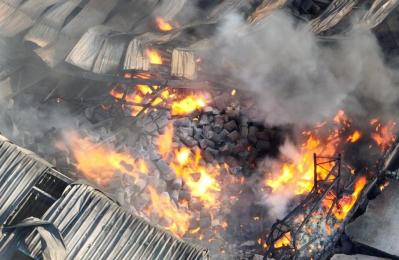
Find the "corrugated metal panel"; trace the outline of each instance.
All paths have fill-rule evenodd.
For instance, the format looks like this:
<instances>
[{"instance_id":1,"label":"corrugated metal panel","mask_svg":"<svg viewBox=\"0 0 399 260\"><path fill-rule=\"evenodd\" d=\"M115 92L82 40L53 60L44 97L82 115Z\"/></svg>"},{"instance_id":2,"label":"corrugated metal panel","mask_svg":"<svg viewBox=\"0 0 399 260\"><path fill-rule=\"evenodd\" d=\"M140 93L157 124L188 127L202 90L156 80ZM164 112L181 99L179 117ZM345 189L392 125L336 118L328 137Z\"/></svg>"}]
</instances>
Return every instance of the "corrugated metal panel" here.
<instances>
[{"instance_id":1,"label":"corrugated metal panel","mask_svg":"<svg viewBox=\"0 0 399 260\"><path fill-rule=\"evenodd\" d=\"M48 211L43 217L43 220L54 223L63 236L67 251L67 259L158 259L162 260L167 259L207 259L207 251L178 239L169 233L148 223L141 218L133 216L103 194L92 187L85 185L71 185L64 194ZM33 256L40 255L41 242L38 233L33 233L26 241Z\"/></svg>"},{"instance_id":2,"label":"corrugated metal panel","mask_svg":"<svg viewBox=\"0 0 399 260\"><path fill-rule=\"evenodd\" d=\"M25 2L23 2L21 6L5 19L1 21L0 26L0 34L4 36L10 37L14 36L19 33L33 25L35 21L41 14L47 8L54 4L58 0L28 0Z\"/></svg>"},{"instance_id":3,"label":"corrugated metal panel","mask_svg":"<svg viewBox=\"0 0 399 260\"><path fill-rule=\"evenodd\" d=\"M379 25L382 21L384 21L387 16L398 6L399 2L398 0L376 0L364 16L362 22L366 27L370 29L375 27Z\"/></svg>"},{"instance_id":4,"label":"corrugated metal panel","mask_svg":"<svg viewBox=\"0 0 399 260\"><path fill-rule=\"evenodd\" d=\"M141 42L137 39L133 39L129 44L125 57L124 65L124 69L127 70L139 70L148 71L149 69L149 61L144 52L144 49Z\"/></svg>"},{"instance_id":5,"label":"corrugated metal panel","mask_svg":"<svg viewBox=\"0 0 399 260\"><path fill-rule=\"evenodd\" d=\"M358 2L358 0L334 0L320 16L310 21L310 25L311 29L314 33L320 33L326 31L330 29L339 23L344 17L350 13Z\"/></svg>"},{"instance_id":6,"label":"corrugated metal panel","mask_svg":"<svg viewBox=\"0 0 399 260\"><path fill-rule=\"evenodd\" d=\"M0 136L0 213L0 223L3 223L29 192L39 178L50 165L39 159L31 153L9 142L4 137Z\"/></svg>"},{"instance_id":7,"label":"corrugated metal panel","mask_svg":"<svg viewBox=\"0 0 399 260\"><path fill-rule=\"evenodd\" d=\"M192 80L196 79L196 65L195 56L194 52L190 50L178 49L174 49L172 53L171 74L174 76L181 77Z\"/></svg>"},{"instance_id":8,"label":"corrugated metal panel","mask_svg":"<svg viewBox=\"0 0 399 260\"><path fill-rule=\"evenodd\" d=\"M32 153L13 144L4 137L0 135L0 223L3 224L12 213L16 210L18 206L30 192L36 182L50 165L39 158ZM18 234L14 233L3 233L0 228L0 257L1 259L11 252L18 241Z\"/></svg>"},{"instance_id":9,"label":"corrugated metal panel","mask_svg":"<svg viewBox=\"0 0 399 260\"><path fill-rule=\"evenodd\" d=\"M66 19L73 11L83 0L70 0L65 2L61 2L55 5L47 12L44 15L39 22L36 23L25 36L24 39L35 43L40 47L44 47L55 41Z\"/></svg>"}]
</instances>

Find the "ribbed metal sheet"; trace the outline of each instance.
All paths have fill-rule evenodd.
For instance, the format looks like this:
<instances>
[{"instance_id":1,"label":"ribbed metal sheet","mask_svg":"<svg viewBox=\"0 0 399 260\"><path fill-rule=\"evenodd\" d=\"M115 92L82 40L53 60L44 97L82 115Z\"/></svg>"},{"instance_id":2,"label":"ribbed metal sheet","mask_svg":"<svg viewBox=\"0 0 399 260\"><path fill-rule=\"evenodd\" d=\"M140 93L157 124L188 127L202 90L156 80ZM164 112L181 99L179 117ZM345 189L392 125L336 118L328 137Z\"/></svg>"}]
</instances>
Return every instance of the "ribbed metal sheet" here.
<instances>
[{"instance_id":1,"label":"ribbed metal sheet","mask_svg":"<svg viewBox=\"0 0 399 260\"><path fill-rule=\"evenodd\" d=\"M4 225L11 220L17 220L20 213L25 218L30 211L36 217L54 224L62 235L66 248L67 259L139 259L146 260L153 259L164 260L168 259L193 260L208 259L208 252L204 249L182 241L171 234L139 217L135 216L123 209L115 202L101 192L90 186L82 184L73 184L63 188L71 181L53 169L51 165L31 152L15 145L0 135L0 224ZM18 250L37 259L42 258L42 239L36 230L27 235L18 231L6 232L0 228L0 259L14 259ZM37 207L29 208L29 199L38 192L54 199L40 215Z\"/></svg>"},{"instance_id":2,"label":"ribbed metal sheet","mask_svg":"<svg viewBox=\"0 0 399 260\"><path fill-rule=\"evenodd\" d=\"M26 196L39 178L45 171L51 165L40 159L32 153L17 146L11 143L6 139L0 135L0 223L3 223Z\"/></svg>"},{"instance_id":3,"label":"ribbed metal sheet","mask_svg":"<svg viewBox=\"0 0 399 260\"><path fill-rule=\"evenodd\" d=\"M168 259L194 260L207 259L208 251L182 241L165 231L148 223L143 219L131 215L99 191L90 186L84 185L70 185L64 194L47 212L42 219L54 223L63 236L67 251L67 259L140 259L144 260L153 259L163 260ZM40 255L41 241L37 233L33 233L26 241L32 256L36 257Z\"/></svg>"}]
</instances>

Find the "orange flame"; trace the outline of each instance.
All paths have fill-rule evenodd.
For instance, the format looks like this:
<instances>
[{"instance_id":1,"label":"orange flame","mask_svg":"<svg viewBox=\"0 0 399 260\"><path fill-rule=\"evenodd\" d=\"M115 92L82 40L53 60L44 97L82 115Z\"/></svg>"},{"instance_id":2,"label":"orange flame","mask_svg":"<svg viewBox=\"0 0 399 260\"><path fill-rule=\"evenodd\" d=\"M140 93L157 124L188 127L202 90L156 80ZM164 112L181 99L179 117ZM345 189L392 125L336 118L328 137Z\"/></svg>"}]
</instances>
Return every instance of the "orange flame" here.
<instances>
[{"instance_id":1,"label":"orange flame","mask_svg":"<svg viewBox=\"0 0 399 260\"><path fill-rule=\"evenodd\" d=\"M396 127L396 123L392 121L390 121L384 125L377 119L372 119L369 123L373 126L375 126L375 132L371 134L371 137L382 150L386 150L395 140L396 138L395 133Z\"/></svg>"},{"instance_id":2,"label":"orange flame","mask_svg":"<svg viewBox=\"0 0 399 260\"><path fill-rule=\"evenodd\" d=\"M160 17L156 17L156 23L159 30L165 32L170 31L174 29L172 25L164 20L164 19Z\"/></svg>"},{"instance_id":3,"label":"orange flame","mask_svg":"<svg viewBox=\"0 0 399 260\"><path fill-rule=\"evenodd\" d=\"M177 176L181 178L190 190L192 196L198 199L203 203L206 208L211 208L219 206L218 195L221 189L217 178L220 174L218 165L214 166L213 165L209 166L201 164L201 151L197 148L194 154L190 148L182 147L176 150L172 149L173 127L171 124L167 126L164 134L158 137L157 141L158 149L164 160L169 160L171 168L175 171Z\"/></svg>"},{"instance_id":4,"label":"orange flame","mask_svg":"<svg viewBox=\"0 0 399 260\"><path fill-rule=\"evenodd\" d=\"M164 227L176 235L181 237L188 231L191 218L191 215L187 212L183 210L178 208L171 200L169 196L165 195L166 196L159 195L154 187L148 186L148 190L150 195L151 201L151 207L147 208L147 215L156 214L160 218L168 222Z\"/></svg>"},{"instance_id":5,"label":"orange flame","mask_svg":"<svg viewBox=\"0 0 399 260\"><path fill-rule=\"evenodd\" d=\"M161 135L159 135L156 141L158 149L160 155L165 158L168 154L172 151L173 141L174 128L172 123L169 123L165 128L164 133Z\"/></svg>"},{"instance_id":6,"label":"orange flame","mask_svg":"<svg viewBox=\"0 0 399 260\"><path fill-rule=\"evenodd\" d=\"M282 192L290 187L296 195L307 193L312 190L314 182L314 165L313 154L316 154L320 156L330 157L336 155L336 147L339 140L338 132L333 132L327 137L325 142L322 142L321 139L312 133L306 131L307 139L301 147L300 150L300 157L297 161L289 163L285 163L281 166L280 174L274 178L266 179L266 185L272 188L273 192ZM321 169L318 169L317 176L321 179L325 179L329 171L335 165L331 164L324 165L325 170Z\"/></svg>"},{"instance_id":7,"label":"orange flame","mask_svg":"<svg viewBox=\"0 0 399 260\"><path fill-rule=\"evenodd\" d=\"M358 141L362 136L361 132L357 130L355 131L347 138L347 142L354 143Z\"/></svg>"},{"instance_id":8,"label":"orange flame","mask_svg":"<svg viewBox=\"0 0 399 260\"><path fill-rule=\"evenodd\" d=\"M345 196L339 200L338 205L334 207L332 211L336 219L342 222L353 207L362 191L366 185L367 183L367 178L364 176L362 176L357 179L355 184L354 187L354 191L351 195ZM336 195L330 193L323 202L323 203L326 208L330 208L332 203L332 197Z\"/></svg>"},{"instance_id":9,"label":"orange flame","mask_svg":"<svg viewBox=\"0 0 399 260\"><path fill-rule=\"evenodd\" d=\"M132 176L136 178L141 174L148 174L148 168L145 161L141 159L136 159L126 152L118 152L108 145L98 145L87 138L82 138L77 132L70 132L67 136L69 145L73 153L73 156L76 161L76 168L88 179L93 181L102 186L109 183L117 172Z\"/></svg>"}]
</instances>

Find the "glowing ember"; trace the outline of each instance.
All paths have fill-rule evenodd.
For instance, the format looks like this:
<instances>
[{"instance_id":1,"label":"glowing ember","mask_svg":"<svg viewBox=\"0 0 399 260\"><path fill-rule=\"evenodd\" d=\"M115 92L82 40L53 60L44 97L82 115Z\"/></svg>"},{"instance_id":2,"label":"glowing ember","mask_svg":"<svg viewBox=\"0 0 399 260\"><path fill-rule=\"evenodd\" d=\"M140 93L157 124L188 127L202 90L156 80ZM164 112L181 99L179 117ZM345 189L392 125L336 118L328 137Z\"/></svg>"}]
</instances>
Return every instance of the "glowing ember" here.
<instances>
[{"instance_id":1,"label":"glowing ember","mask_svg":"<svg viewBox=\"0 0 399 260\"><path fill-rule=\"evenodd\" d=\"M179 101L176 101L172 103L171 109L171 113L173 116L177 116L186 115L193 113L193 112L206 106L207 102L205 98L199 95L198 96L190 95Z\"/></svg>"},{"instance_id":2,"label":"glowing ember","mask_svg":"<svg viewBox=\"0 0 399 260\"><path fill-rule=\"evenodd\" d=\"M159 30L165 32L173 30L173 26L169 23L164 20L164 19L160 17L156 17L156 23Z\"/></svg>"},{"instance_id":3,"label":"glowing ember","mask_svg":"<svg viewBox=\"0 0 399 260\"><path fill-rule=\"evenodd\" d=\"M274 248L279 248L291 245L291 239L292 241L291 233L289 232L287 232L283 234L278 240L274 242Z\"/></svg>"},{"instance_id":4,"label":"glowing ember","mask_svg":"<svg viewBox=\"0 0 399 260\"><path fill-rule=\"evenodd\" d=\"M154 64L159 65L163 64L162 58L160 53L157 50L153 49L147 49L146 52L147 56L149 60L150 64Z\"/></svg>"},{"instance_id":5,"label":"glowing ember","mask_svg":"<svg viewBox=\"0 0 399 260\"><path fill-rule=\"evenodd\" d=\"M75 166L86 178L95 182L100 185L106 185L111 181L114 175L118 172L138 178L140 174L148 174L148 168L144 160L134 158L128 153L115 151L111 146L105 145L98 145L87 138L82 138L77 132L71 132L67 134L69 144L76 162Z\"/></svg>"},{"instance_id":6,"label":"glowing ember","mask_svg":"<svg viewBox=\"0 0 399 260\"><path fill-rule=\"evenodd\" d=\"M176 235L181 237L188 231L191 218L191 215L187 212L179 208L172 202L167 194L159 195L153 187L149 186L147 188L149 192L151 201L151 206L145 210L147 215L150 216L154 214L160 218L168 222L164 227Z\"/></svg>"}]
</instances>

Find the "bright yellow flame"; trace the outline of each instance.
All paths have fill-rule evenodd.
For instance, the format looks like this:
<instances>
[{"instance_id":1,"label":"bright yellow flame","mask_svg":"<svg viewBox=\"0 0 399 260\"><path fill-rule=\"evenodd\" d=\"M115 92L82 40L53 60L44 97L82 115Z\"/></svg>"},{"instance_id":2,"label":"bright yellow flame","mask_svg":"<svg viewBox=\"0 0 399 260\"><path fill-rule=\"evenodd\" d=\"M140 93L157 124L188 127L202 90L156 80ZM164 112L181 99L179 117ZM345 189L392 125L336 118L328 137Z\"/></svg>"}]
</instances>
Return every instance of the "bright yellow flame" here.
<instances>
[{"instance_id":1,"label":"bright yellow flame","mask_svg":"<svg viewBox=\"0 0 399 260\"><path fill-rule=\"evenodd\" d=\"M160 17L156 17L156 23L159 30L165 32L170 31L174 29L172 25L164 20L164 19Z\"/></svg>"},{"instance_id":2,"label":"bright yellow flame","mask_svg":"<svg viewBox=\"0 0 399 260\"><path fill-rule=\"evenodd\" d=\"M291 245L291 239L292 241L291 233L289 232L287 232L283 234L278 240L274 242L274 248L279 248Z\"/></svg>"},{"instance_id":3,"label":"bright yellow flame","mask_svg":"<svg viewBox=\"0 0 399 260\"><path fill-rule=\"evenodd\" d=\"M173 102L171 106L171 113L173 116L177 116L186 115L193 113L193 112L206 106L207 102L205 98L199 95L198 96L192 95L190 95L181 100Z\"/></svg>"},{"instance_id":4,"label":"bright yellow flame","mask_svg":"<svg viewBox=\"0 0 399 260\"><path fill-rule=\"evenodd\" d=\"M357 130L355 131L347 138L347 142L354 143L358 141L362 136L361 132Z\"/></svg>"},{"instance_id":5,"label":"bright yellow flame","mask_svg":"<svg viewBox=\"0 0 399 260\"><path fill-rule=\"evenodd\" d=\"M148 59L151 64L155 64L159 65L163 64L162 58L160 53L157 50L153 49L147 49L146 51Z\"/></svg>"}]
</instances>

